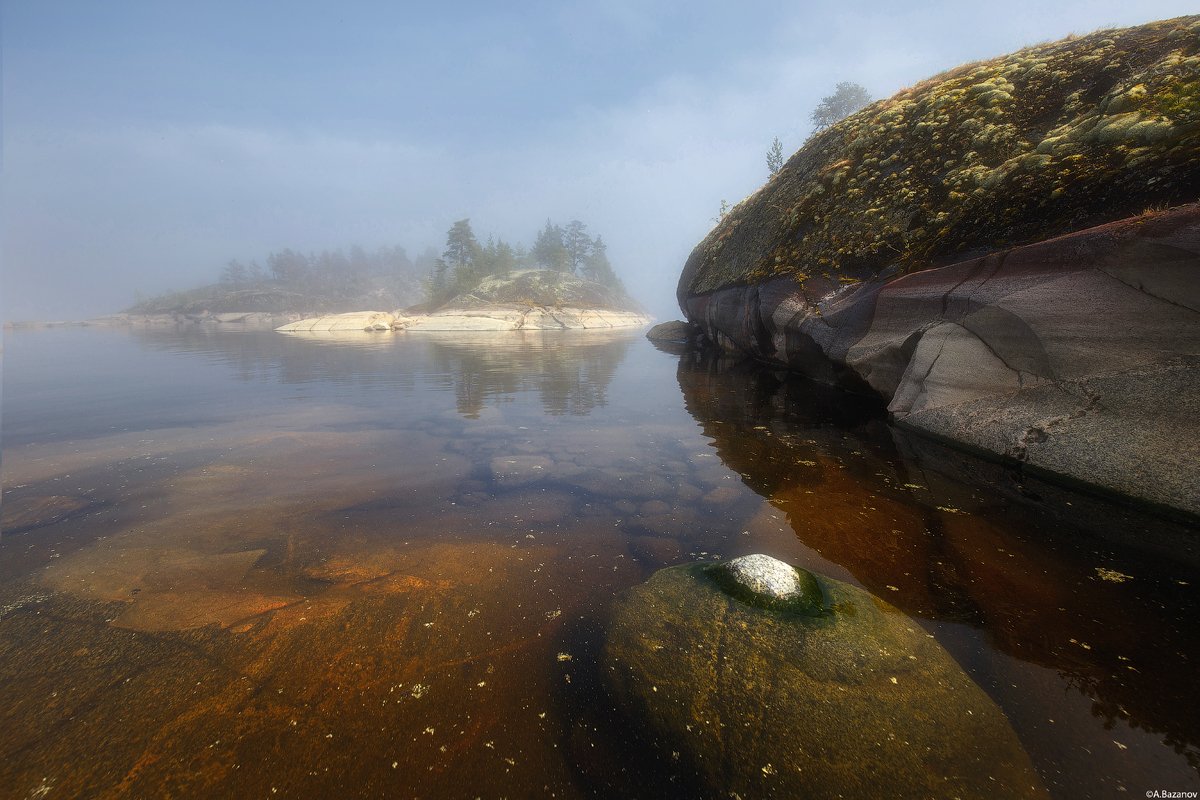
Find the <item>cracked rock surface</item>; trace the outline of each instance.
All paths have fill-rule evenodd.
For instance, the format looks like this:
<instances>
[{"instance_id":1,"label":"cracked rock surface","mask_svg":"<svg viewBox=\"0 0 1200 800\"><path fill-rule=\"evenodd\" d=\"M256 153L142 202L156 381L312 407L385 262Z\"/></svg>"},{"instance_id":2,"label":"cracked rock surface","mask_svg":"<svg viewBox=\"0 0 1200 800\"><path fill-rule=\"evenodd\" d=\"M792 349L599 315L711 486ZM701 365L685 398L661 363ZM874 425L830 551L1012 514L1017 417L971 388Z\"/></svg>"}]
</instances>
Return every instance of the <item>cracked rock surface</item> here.
<instances>
[{"instance_id":1,"label":"cracked rock surface","mask_svg":"<svg viewBox=\"0 0 1200 800\"><path fill-rule=\"evenodd\" d=\"M1159 507L1200 516L1200 429L1200 205L1160 213L1145 215L938 268L849 285L784 278L682 298L685 311L717 343L839 383L868 387L885 397L898 425L986 454L1012 460L1042 474L1100 488Z\"/></svg>"}]
</instances>

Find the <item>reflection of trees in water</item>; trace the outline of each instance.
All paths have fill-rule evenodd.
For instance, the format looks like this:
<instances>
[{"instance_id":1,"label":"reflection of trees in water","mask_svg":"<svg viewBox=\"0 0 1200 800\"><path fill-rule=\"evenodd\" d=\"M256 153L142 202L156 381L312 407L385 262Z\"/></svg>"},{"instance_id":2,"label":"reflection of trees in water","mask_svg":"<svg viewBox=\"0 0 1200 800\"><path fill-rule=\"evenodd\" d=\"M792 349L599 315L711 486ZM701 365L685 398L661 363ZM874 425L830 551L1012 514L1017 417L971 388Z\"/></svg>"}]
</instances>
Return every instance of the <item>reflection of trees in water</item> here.
<instances>
[{"instance_id":1,"label":"reflection of trees in water","mask_svg":"<svg viewBox=\"0 0 1200 800\"><path fill-rule=\"evenodd\" d=\"M432 363L445 382L453 385L459 412L468 417L476 417L490 399L509 397L521 391L537 391L546 412L553 415L585 415L606 403L607 387L638 333L596 331L574 332L508 332L490 334L426 335Z\"/></svg>"},{"instance_id":2,"label":"reflection of trees in water","mask_svg":"<svg viewBox=\"0 0 1200 800\"><path fill-rule=\"evenodd\" d=\"M505 400L520 392L537 392L547 413L585 415L606 403L607 387L635 338L641 335L636 331L575 331L413 334L344 332L289 334L258 330L214 329L197 326L183 329L134 329L134 336L147 349L201 354L232 369L238 380L293 384L308 383L379 384L416 391L423 384L453 391L460 414L476 417L489 400Z\"/></svg>"},{"instance_id":3,"label":"reflection of trees in water","mask_svg":"<svg viewBox=\"0 0 1200 800\"><path fill-rule=\"evenodd\" d=\"M799 379L787 379L752 362L692 353L681 355L677 374L687 408L711 438L723 462L785 514L799 541L846 568L869 589L910 614L982 628L998 651L1057 671L1067 685L1091 698L1094 712L1108 729L1119 721L1157 734L1198 769L1200 687L1194 680L1194 664L1200 660L1200 632L1194 624L1200 604L1178 579L1195 573L1186 563L1164 559L1132 545L1140 538L1188 536L1182 527L1041 484L1039 501L1016 501L1012 471L887 427L878 404ZM1135 577L1120 583L1102 578L1098 565Z\"/></svg>"}]
</instances>

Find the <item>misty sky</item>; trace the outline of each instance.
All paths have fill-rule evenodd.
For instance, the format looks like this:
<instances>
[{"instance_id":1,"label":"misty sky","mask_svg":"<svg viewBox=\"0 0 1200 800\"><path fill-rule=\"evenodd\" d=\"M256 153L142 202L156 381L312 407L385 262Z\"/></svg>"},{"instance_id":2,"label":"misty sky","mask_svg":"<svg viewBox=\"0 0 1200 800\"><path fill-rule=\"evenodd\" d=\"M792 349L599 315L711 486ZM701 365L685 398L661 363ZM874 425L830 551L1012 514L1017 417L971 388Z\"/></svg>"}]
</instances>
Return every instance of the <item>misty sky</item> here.
<instances>
[{"instance_id":1,"label":"misty sky","mask_svg":"<svg viewBox=\"0 0 1200 800\"><path fill-rule=\"evenodd\" d=\"M1194 0L1065 0L1061 2L761 2L427 3L281 3L0 0L3 55L3 260L0 312L5 319L76 318L119 310L145 294L210 282L230 258L262 260L268 250L404 244L413 256L429 244L441 249L450 223L468 216L481 240L490 233L529 244L547 217L582 220L608 241L610 259L633 293L661 319L677 317L673 292L682 262L713 223L722 198L736 203L766 179L765 152L776 135L789 155L808 137L810 110L839 80L857 81L879 98L949 67L1066 35L1195 12Z\"/></svg>"}]
</instances>

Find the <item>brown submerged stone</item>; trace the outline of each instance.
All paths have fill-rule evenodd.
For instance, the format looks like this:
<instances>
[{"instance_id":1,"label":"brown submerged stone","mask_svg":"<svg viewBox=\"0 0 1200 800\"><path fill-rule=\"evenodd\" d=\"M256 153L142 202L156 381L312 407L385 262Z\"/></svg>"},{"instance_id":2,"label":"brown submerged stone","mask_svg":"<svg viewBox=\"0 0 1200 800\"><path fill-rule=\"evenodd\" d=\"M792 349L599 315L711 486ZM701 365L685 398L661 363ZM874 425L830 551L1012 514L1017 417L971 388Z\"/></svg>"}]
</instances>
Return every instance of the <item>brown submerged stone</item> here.
<instances>
[{"instance_id":1,"label":"brown submerged stone","mask_svg":"<svg viewBox=\"0 0 1200 800\"><path fill-rule=\"evenodd\" d=\"M611 684L625 709L654 731L665 749L687 760L713 796L772 797L1045 797L1040 781L1003 713L932 638L900 611L858 588L817 576L827 606L823 615L789 614L760 609L732 598L711 578L709 565L691 564L662 570L618 600L604 650Z\"/></svg>"}]
</instances>

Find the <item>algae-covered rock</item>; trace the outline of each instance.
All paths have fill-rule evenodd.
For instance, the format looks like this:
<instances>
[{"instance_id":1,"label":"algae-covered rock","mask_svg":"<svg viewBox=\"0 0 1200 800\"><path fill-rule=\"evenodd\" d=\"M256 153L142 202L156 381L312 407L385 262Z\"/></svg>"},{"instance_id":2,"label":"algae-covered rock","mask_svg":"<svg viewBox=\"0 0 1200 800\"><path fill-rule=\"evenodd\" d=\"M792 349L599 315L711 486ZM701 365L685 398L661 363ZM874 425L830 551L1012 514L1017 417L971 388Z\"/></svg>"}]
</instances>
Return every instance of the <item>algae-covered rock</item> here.
<instances>
[{"instance_id":1,"label":"algae-covered rock","mask_svg":"<svg viewBox=\"0 0 1200 800\"><path fill-rule=\"evenodd\" d=\"M1040 782L1003 713L932 638L898 610L858 588L813 575L823 600L816 612L792 613L760 608L738 600L723 590L712 565L690 564L660 571L617 601L605 646L606 673L623 708L657 736L665 751L687 761L713 797L1045 797Z\"/></svg>"}]
</instances>

